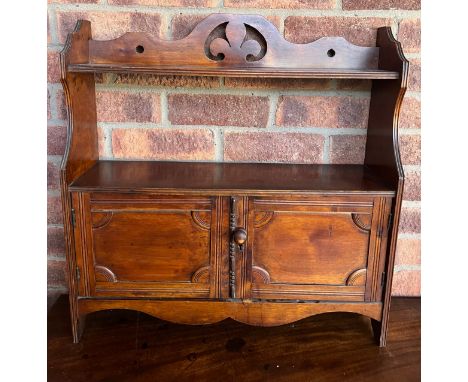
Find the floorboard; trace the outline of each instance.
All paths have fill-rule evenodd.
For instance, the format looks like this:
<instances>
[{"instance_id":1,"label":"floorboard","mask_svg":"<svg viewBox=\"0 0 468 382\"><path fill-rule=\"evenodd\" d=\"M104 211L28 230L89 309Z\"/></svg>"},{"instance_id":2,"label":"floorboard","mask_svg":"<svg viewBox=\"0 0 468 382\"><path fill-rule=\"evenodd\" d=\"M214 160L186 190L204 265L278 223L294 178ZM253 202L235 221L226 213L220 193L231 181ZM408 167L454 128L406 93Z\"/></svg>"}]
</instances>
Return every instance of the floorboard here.
<instances>
[{"instance_id":1,"label":"floorboard","mask_svg":"<svg viewBox=\"0 0 468 382\"><path fill-rule=\"evenodd\" d=\"M211 381L312 381L316 382L341 381L412 382L420 380L420 299L406 298L394 298L391 306L388 342L387 348L380 348L374 344L369 319L355 314L347 313L324 314L302 320L293 324L270 328L252 327L229 320L206 326L191 326L172 324L138 312L119 310L98 312L88 315L82 341L78 344L72 343L67 296L63 295L50 307L48 315L48 381L72 381Z\"/></svg>"}]
</instances>

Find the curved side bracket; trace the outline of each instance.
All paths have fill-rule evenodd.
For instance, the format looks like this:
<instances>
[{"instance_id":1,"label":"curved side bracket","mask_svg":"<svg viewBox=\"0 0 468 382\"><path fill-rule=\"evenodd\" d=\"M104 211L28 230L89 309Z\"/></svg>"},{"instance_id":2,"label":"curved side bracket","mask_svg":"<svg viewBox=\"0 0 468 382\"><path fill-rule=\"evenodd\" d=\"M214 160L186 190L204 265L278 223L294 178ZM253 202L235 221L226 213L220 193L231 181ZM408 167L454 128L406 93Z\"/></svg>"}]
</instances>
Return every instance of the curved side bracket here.
<instances>
[{"instance_id":1,"label":"curved side bracket","mask_svg":"<svg viewBox=\"0 0 468 382\"><path fill-rule=\"evenodd\" d=\"M89 61L89 42L91 38L91 22L79 19L73 32L69 34L64 47L60 54L61 80L65 94L67 114L67 140L61 168L62 174L67 185L91 167L99 158L98 149L97 124L94 75L90 73L72 73L67 71L68 63L84 63Z\"/></svg>"},{"instance_id":2,"label":"curved side bracket","mask_svg":"<svg viewBox=\"0 0 468 382\"><path fill-rule=\"evenodd\" d=\"M380 49L379 56L379 69L399 72L399 78L388 81L373 81L369 114L368 129L365 158L364 163L378 174L381 179L385 179L387 183L393 187L396 193L392 208L393 221L390 228L391 236L387 247L386 260L386 278L383 291L384 301L381 324L373 326L379 328L376 336L381 346L385 346L388 321L391 288L400 213L403 194L404 178L404 173L401 161L398 134L398 128L401 106L407 86L409 66L409 62L405 57L400 43L394 37L389 27L378 28L377 39L377 45Z\"/></svg>"}]
</instances>

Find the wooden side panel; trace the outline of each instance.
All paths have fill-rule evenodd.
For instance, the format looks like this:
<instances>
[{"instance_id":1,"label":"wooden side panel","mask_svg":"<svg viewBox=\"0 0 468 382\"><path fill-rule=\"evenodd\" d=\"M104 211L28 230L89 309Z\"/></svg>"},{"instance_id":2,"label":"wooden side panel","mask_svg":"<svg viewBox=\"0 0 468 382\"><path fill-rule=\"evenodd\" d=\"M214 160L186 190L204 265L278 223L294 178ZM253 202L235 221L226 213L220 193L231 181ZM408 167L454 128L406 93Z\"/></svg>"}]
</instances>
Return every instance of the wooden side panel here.
<instances>
[{"instance_id":1,"label":"wooden side panel","mask_svg":"<svg viewBox=\"0 0 468 382\"><path fill-rule=\"evenodd\" d=\"M409 64L403 53L401 45L393 36L390 27L378 28L377 45L380 49L379 60L379 69L395 71L400 74L399 79L388 81L373 81L370 106L365 161L364 163L382 176L386 178L388 183L397 192L391 210L393 220L389 229L391 233L391 240L385 241L386 247L386 279L384 280L383 297L384 303L382 324L374 323L375 334L380 346L385 346L392 279L400 212L403 194L404 174L400 156L398 133L399 118L402 101L407 87Z\"/></svg>"},{"instance_id":2,"label":"wooden side panel","mask_svg":"<svg viewBox=\"0 0 468 382\"><path fill-rule=\"evenodd\" d=\"M60 175L63 218L67 260L69 293L73 338L74 342L78 342L82 325L79 321L77 306L77 299L81 282L78 277L75 250L74 228L72 224L72 197L68 189L70 183L95 164L98 158L96 111L94 74L90 73L69 73L68 68L69 62L84 63L89 60L89 41L91 37L91 24L87 21L79 21L76 25L74 32L69 35L60 56L61 81L63 86L66 101L67 113L67 139L65 151L62 161Z\"/></svg>"},{"instance_id":3,"label":"wooden side panel","mask_svg":"<svg viewBox=\"0 0 468 382\"><path fill-rule=\"evenodd\" d=\"M69 35L65 46L60 55L61 73L61 80L64 90L66 100L68 124L66 149L62 163L62 175L67 186L75 179L92 166L98 159L97 124L94 75L90 73L70 73L67 69L69 62L87 62L89 55L89 48L88 44L91 37L91 27L89 21L79 21L76 26L75 31Z\"/></svg>"},{"instance_id":4,"label":"wooden side panel","mask_svg":"<svg viewBox=\"0 0 468 382\"><path fill-rule=\"evenodd\" d=\"M380 174L386 177L395 190L397 189L398 181L404 177L400 157L398 137L398 123L401 105L406 90L409 64L404 56L400 43L395 40L389 27L378 28L377 44L380 48L379 69L395 71L401 75L398 79L386 81L373 81L370 105L365 160L365 164L377 169Z\"/></svg>"},{"instance_id":5,"label":"wooden side panel","mask_svg":"<svg viewBox=\"0 0 468 382\"><path fill-rule=\"evenodd\" d=\"M226 203L222 197L211 197L156 196L141 198L136 195L112 195L100 194L82 194L79 214L77 224L81 229L81 246L77 246L77 250L82 252L81 263L84 282L85 296L103 296L136 297L140 296L190 298L221 298L223 284L221 275L223 258L227 257L222 247L223 233L226 229Z\"/></svg>"}]
</instances>

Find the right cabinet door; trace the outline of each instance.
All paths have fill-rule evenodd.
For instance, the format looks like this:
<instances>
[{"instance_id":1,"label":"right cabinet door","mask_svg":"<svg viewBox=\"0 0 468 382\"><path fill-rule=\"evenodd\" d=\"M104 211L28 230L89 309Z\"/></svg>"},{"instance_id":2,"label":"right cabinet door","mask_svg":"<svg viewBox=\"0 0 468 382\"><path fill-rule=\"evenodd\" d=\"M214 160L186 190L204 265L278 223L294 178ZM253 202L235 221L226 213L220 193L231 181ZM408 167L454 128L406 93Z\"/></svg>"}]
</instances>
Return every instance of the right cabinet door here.
<instances>
[{"instance_id":1,"label":"right cabinet door","mask_svg":"<svg viewBox=\"0 0 468 382\"><path fill-rule=\"evenodd\" d=\"M347 301L379 301L381 297L381 286L385 261L388 218L390 212L391 198L360 196L321 196L317 197L275 198L269 197L253 197L248 199L248 234L246 264L250 274L245 289L245 298L276 300L324 300Z\"/></svg>"}]
</instances>

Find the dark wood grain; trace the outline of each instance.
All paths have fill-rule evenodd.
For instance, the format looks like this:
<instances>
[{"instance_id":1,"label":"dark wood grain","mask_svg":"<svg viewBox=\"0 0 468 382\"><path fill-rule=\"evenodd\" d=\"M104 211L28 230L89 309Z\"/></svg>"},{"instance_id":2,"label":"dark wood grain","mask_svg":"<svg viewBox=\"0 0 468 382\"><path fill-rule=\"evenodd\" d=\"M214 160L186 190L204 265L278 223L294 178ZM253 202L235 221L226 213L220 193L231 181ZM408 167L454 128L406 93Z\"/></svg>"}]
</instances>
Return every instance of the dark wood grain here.
<instances>
[{"instance_id":1,"label":"dark wood grain","mask_svg":"<svg viewBox=\"0 0 468 382\"><path fill-rule=\"evenodd\" d=\"M65 95L67 115L67 138L65 152L61 163L60 180L64 229L68 275L68 280L73 337L76 342L83 326L79 321L76 301L78 294L76 267L74 228L72 224L72 198L68 188L71 182L92 166L98 160L97 125L97 119L95 95L95 83L93 74L79 73L72 73L67 70L69 62L87 62L89 57L89 47L88 42L91 37L91 22L82 20L77 22L75 29L67 38L65 45L60 54L61 81Z\"/></svg>"},{"instance_id":2,"label":"dark wood grain","mask_svg":"<svg viewBox=\"0 0 468 382\"><path fill-rule=\"evenodd\" d=\"M263 68L230 68L208 69L204 67L184 67L176 66L154 67L146 67L134 65L127 65L117 66L114 64L74 64L68 66L68 70L73 73L133 73L142 74L165 75L202 76L245 77L280 78L294 78L317 79L321 78L352 79L376 79L387 80L399 78L399 73L391 71L365 69L367 70L339 69L316 68L308 69Z\"/></svg>"},{"instance_id":3,"label":"dark wood grain","mask_svg":"<svg viewBox=\"0 0 468 382\"><path fill-rule=\"evenodd\" d=\"M369 193L393 195L394 191L390 188L379 178L379 174L362 165L309 165L287 164L247 163L211 163L187 162L109 161L100 161L71 185L70 189L76 191L116 191L151 192L163 190L179 190L201 192L201 191L232 194L238 192L256 191L267 192L275 191L290 192L332 192Z\"/></svg>"},{"instance_id":4,"label":"dark wood grain","mask_svg":"<svg viewBox=\"0 0 468 382\"><path fill-rule=\"evenodd\" d=\"M407 86L409 67L409 61L404 57L402 45L394 38L390 27L378 28L377 39L377 44L380 48L379 65L380 69L396 71L400 74L400 79L391 81L373 81L371 95L365 157L365 163L386 178L396 192L391 212L393 216L393 222L389 229L391 234L388 243L386 262L386 277L383 290L384 310L382 323L374 323L375 332L380 331L378 335L381 346L385 346L392 280L401 206L403 196L404 174L400 156L398 133L398 128L401 105Z\"/></svg>"},{"instance_id":5,"label":"dark wood grain","mask_svg":"<svg viewBox=\"0 0 468 382\"><path fill-rule=\"evenodd\" d=\"M68 38L61 56L62 82L67 102L68 135L61 176L73 340L79 342L86 314L104 309L133 309L177 322L197 324L215 322L229 317L254 325L279 325L324 312L356 312L371 317L374 334L380 346L385 346L395 250L404 178L398 146L398 120L402 98L406 88L408 64L389 27L378 29L377 47L358 47L339 37L326 37L308 44L292 44L284 40L275 27L261 16L214 14L201 21L187 38L168 42L142 33L128 33L112 41L91 40L91 24L81 20ZM365 165L298 165L248 163L120 162L98 161L98 151L94 73L102 71L165 73L169 74L323 78L369 78L373 81Z\"/></svg>"},{"instance_id":6,"label":"dark wood grain","mask_svg":"<svg viewBox=\"0 0 468 382\"><path fill-rule=\"evenodd\" d=\"M275 26L262 16L256 15L226 14L211 14L198 23L187 37L179 40L163 40L145 33L127 33L117 39L109 41L101 41L91 40L89 46L89 64L119 64L158 67L172 66L185 67L202 66L206 68L232 68L241 67L245 70L257 68L292 69L328 68L333 69L377 69L379 48L373 47L365 47L353 45L341 37L324 37L308 44L296 44L286 41Z\"/></svg>"},{"instance_id":7,"label":"dark wood grain","mask_svg":"<svg viewBox=\"0 0 468 382\"><path fill-rule=\"evenodd\" d=\"M80 280L83 292L79 296L150 297L219 298L219 262L223 255L223 248L217 244L220 239L219 226L223 231L228 227L222 227L223 217L222 200L218 198L200 197L159 197L148 200L127 198L118 200L110 198L92 199L89 194L81 195L81 205L75 205L77 212L75 239L80 243L77 247L79 269L82 276Z\"/></svg>"},{"instance_id":8,"label":"dark wood grain","mask_svg":"<svg viewBox=\"0 0 468 382\"><path fill-rule=\"evenodd\" d=\"M420 363L420 299L393 298L389 319L390 321L387 348L377 348L370 335L369 319L350 313L323 314L304 319L293 324L266 328L249 326L228 320L213 325L195 326L172 324L135 311L118 310L97 312L89 316L87 329L79 346L70 343L70 324L68 318L68 304L66 296L62 296L51 308L48 315L48 380L53 382L136 381L216 381L220 379L230 381L308 381L315 380L323 382L347 381L416 382L421 380Z\"/></svg>"},{"instance_id":9,"label":"dark wood grain","mask_svg":"<svg viewBox=\"0 0 468 382\"><path fill-rule=\"evenodd\" d=\"M369 257L379 256L369 246L377 232L376 225L381 223L374 219L375 225L371 225L371 216L379 214L374 199L369 197L368 200L348 198L344 200L339 198L299 200L281 199L250 198L249 207L249 243L248 252L252 259L252 289L248 296L252 298L348 301L372 301L365 297L366 284L372 283L375 275L367 270ZM362 216L361 220L369 219L369 226L357 225L353 216ZM355 274L362 274L359 278Z\"/></svg>"}]
</instances>

